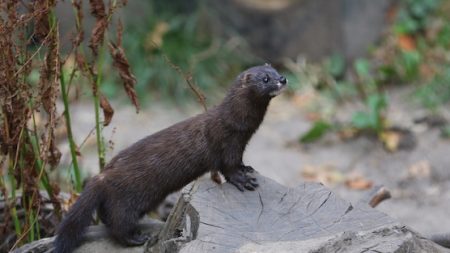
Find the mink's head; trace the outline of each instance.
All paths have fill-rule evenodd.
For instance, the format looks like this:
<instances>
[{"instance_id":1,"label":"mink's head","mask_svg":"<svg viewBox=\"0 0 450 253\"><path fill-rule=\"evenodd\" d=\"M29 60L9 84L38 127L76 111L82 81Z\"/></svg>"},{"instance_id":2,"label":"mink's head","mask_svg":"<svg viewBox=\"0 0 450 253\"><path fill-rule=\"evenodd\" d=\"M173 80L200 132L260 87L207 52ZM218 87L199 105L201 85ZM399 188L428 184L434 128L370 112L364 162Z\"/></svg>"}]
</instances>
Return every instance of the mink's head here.
<instances>
[{"instance_id":1,"label":"mink's head","mask_svg":"<svg viewBox=\"0 0 450 253\"><path fill-rule=\"evenodd\" d=\"M287 84L287 79L283 76L278 73L275 69L268 64L260 66L256 66L248 69L239 75L237 83L243 88L251 90L255 96L266 97L270 98L274 97L278 95L283 91Z\"/></svg>"}]
</instances>

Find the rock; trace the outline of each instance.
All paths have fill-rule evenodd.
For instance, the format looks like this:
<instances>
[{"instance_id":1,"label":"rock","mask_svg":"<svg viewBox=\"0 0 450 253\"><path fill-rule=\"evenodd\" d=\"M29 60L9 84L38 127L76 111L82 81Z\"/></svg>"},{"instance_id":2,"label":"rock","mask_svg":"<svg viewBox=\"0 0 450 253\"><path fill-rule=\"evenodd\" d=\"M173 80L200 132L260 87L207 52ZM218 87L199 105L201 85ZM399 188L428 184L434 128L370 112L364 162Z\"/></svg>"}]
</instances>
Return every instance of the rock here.
<instances>
[{"instance_id":1,"label":"rock","mask_svg":"<svg viewBox=\"0 0 450 253\"><path fill-rule=\"evenodd\" d=\"M214 29L220 33L232 36L236 33L246 39L253 51L268 62L281 62L285 57L294 59L299 55L304 55L313 60L319 60L334 53L340 53L347 59L352 59L365 55L370 45L376 42L386 25L386 14L393 1L389 0L337 0L333 1L323 0L289 0L277 1L255 0L242 0L228 1L215 0L207 2Z\"/></svg>"}]
</instances>

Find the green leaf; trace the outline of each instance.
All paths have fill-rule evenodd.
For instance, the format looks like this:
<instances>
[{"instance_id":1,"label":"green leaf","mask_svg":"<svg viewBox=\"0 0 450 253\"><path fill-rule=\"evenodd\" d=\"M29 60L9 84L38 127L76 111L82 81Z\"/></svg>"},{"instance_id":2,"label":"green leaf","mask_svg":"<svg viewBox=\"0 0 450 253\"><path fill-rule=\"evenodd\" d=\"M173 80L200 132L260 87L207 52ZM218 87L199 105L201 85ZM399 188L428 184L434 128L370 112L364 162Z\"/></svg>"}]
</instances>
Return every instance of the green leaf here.
<instances>
[{"instance_id":1,"label":"green leaf","mask_svg":"<svg viewBox=\"0 0 450 253\"><path fill-rule=\"evenodd\" d=\"M450 65L444 68L442 73L436 75L431 82L426 83L420 87L415 91L415 95L424 106L434 110L438 106L450 102Z\"/></svg>"},{"instance_id":2,"label":"green leaf","mask_svg":"<svg viewBox=\"0 0 450 253\"><path fill-rule=\"evenodd\" d=\"M377 131L377 132L381 131L382 127L381 117L382 111L383 110L387 107L387 100L385 95L374 94L368 97L367 105L370 111L370 115L369 113L371 124L371 128Z\"/></svg>"},{"instance_id":3,"label":"green leaf","mask_svg":"<svg viewBox=\"0 0 450 253\"><path fill-rule=\"evenodd\" d=\"M330 73L333 77L337 78L340 77L344 74L345 68L345 60L343 56L339 54L335 53L337 54L333 54L327 61L325 65L326 68L329 74Z\"/></svg>"},{"instance_id":4,"label":"green leaf","mask_svg":"<svg viewBox=\"0 0 450 253\"><path fill-rule=\"evenodd\" d=\"M450 45L450 23L446 23L442 29L439 33L437 39L437 43L441 46L445 48L448 48Z\"/></svg>"},{"instance_id":5,"label":"green leaf","mask_svg":"<svg viewBox=\"0 0 450 253\"><path fill-rule=\"evenodd\" d=\"M361 58L363 59L357 59L354 64L354 67L358 76L363 78L367 78L370 77L370 65L368 61L368 60Z\"/></svg>"},{"instance_id":6,"label":"green leaf","mask_svg":"<svg viewBox=\"0 0 450 253\"><path fill-rule=\"evenodd\" d=\"M419 70L420 63L422 58L419 52L415 51L403 51L401 55L401 63L405 71L406 79L411 80L417 77Z\"/></svg>"},{"instance_id":7,"label":"green leaf","mask_svg":"<svg viewBox=\"0 0 450 253\"><path fill-rule=\"evenodd\" d=\"M394 66L386 64L379 67L379 72L381 80L381 82L387 82L390 80L394 79L398 74Z\"/></svg>"},{"instance_id":8,"label":"green leaf","mask_svg":"<svg viewBox=\"0 0 450 253\"><path fill-rule=\"evenodd\" d=\"M416 17L422 18L422 17L426 16L427 12L427 6L426 6L423 4L413 4L411 7L411 13Z\"/></svg>"},{"instance_id":9,"label":"green leaf","mask_svg":"<svg viewBox=\"0 0 450 253\"><path fill-rule=\"evenodd\" d=\"M330 124L324 121L318 120L320 121L316 121L310 130L301 136L300 141L300 142L304 143L308 143L313 142L317 140L322 137L325 133L329 131L332 127Z\"/></svg>"},{"instance_id":10,"label":"green leaf","mask_svg":"<svg viewBox=\"0 0 450 253\"><path fill-rule=\"evenodd\" d=\"M366 102L367 110L369 111L363 112L356 112L353 116L351 121L353 126L358 129L365 130L369 129L377 132L381 131L383 127L382 116L382 110L386 108L387 104L387 99L385 95L375 94L371 94L368 98Z\"/></svg>"},{"instance_id":11,"label":"green leaf","mask_svg":"<svg viewBox=\"0 0 450 253\"><path fill-rule=\"evenodd\" d=\"M380 114L381 110L385 109L387 105L387 101L386 96L377 94L373 94L369 96L367 101L367 105L369 109L371 114Z\"/></svg>"},{"instance_id":12,"label":"green leaf","mask_svg":"<svg viewBox=\"0 0 450 253\"><path fill-rule=\"evenodd\" d=\"M405 9L403 9L399 11L398 15L398 19L394 26L394 31L398 34L411 34L415 32L419 29L419 22L414 19Z\"/></svg>"},{"instance_id":13,"label":"green leaf","mask_svg":"<svg viewBox=\"0 0 450 253\"><path fill-rule=\"evenodd\" d=\"M364 112L355 112L357 113L353 114L351 122L354 127L360 129L369 129L373 128L370 115Z\"/></svg>"}]
</instances>

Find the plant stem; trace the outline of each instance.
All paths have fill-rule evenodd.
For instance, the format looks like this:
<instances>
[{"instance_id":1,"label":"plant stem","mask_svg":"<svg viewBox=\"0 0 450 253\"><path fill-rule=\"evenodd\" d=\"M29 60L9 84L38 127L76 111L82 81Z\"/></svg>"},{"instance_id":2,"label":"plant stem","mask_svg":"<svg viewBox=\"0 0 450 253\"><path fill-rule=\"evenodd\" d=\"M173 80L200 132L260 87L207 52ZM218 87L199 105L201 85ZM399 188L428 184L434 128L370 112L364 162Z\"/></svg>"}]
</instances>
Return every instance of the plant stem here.
<instances>
[{"instance_id":1,"label":"plant stem","mask_svg":"<svg viewBox=\"0 0 450 253\"><path fill-rule=\"evenodd\" d=\"M18 218L16 205L17 201L16 192L17 187L16 182L16 178L14 177L16 168L19 161L19 157L20 153L19 151L19 147L17 147L14 156L11 152L10 154L9 161L9 169L8 174L9 180L11 187L12 202L11 205L11 214L14 224L16 234L19 238L20 234L21 236L22 230L20 222L20 219ZM20 146L23 135L24 128L22 128L19 135L18 146ZM6 200L7 196L5 196Z\"/></svg>"},{"instance_id":2,"label":"plant stem","mask_svg":"<svg viewBox=\"0 0 450 253\"><path fill-rule=\"evenodd\" d=\"M33 152L35 156L35 161L37 165L39 178L42 184L46 190L49 196L53 196L53 190L50 184L48 176L44 168L45 166L42 162L40 154L39 143L39 138L35 135L33 135L33 139L31 136L28 130L26 130L27 137L29 140L32 146ZM32 115L34 132L37 133L37 127L35 119L35 114L33 113Z\"/></svg>"},{"instance_id":3,"label":"plant stem","mask_svg":"<svg viewBox=\"0 0 450 253\"><path fill-rule=\"evenodd\" d=\"M95 112L96 137L97 141L97 146L99 162L99 167L100 171L104 169L105 163L105 154L104 141L102 133L102 128L100 118L100 107L99 92L99 88L101 83L102 73L102 68L104 60L104 46L102 46L100 50L99 59L97 63L97 70L98 72L96 76L94 81L95 81L93 89L94 106Z\"/></svg>"},{"instance_id":4,"label":"plant stem","mask_svg":"<svg viewBox=\"0 0 450 253\"><path fill-rule=\"evenodd\" d=\"M11 186L11 195L12 200L11 209L11 214L14 224L15 231L17 236L20 236L21 232L21 226L20 221L17 215L16 202L16 181L13 175L14 175L14 160L10 158L9 166L9 170L10 170L8 174L9 182ZM6 200L7 196L5 196Z\"/></svg>"},{"instance_id":5,"label":"plant stem","mask_svg":"<svg viewBox=\"0 0 450 253\"><path fill-rule=\"evenodd\" d=\"M30 197L28 205L29 207L29 214L26 216L28 216L29 230L29 241L34 241L35 239L34 231L35 233L34 226L34 213L32 207L32 200ZM27 208L28 210L28 207Z\"/></svg>"},{"instance_id":6,"label":"plant stem","mask_svg":"<svg viewBox=\"0 0 450 253\"><path fill-rule=\"evenodd\" d=\"M94 94L96 95L93 95L94 99L95 119L96 129L96 133L97 149L99 161L99 167L100 171L103 170L105 163L105 153L103 140L101 123L100 120L100 110L99 108L100 106L98 94Z\"/></svg>"},{"instance_id":7,"label":"plant stem","mask_svg":"<svg viewBox=\"0 0 450 253\"><path fill-rule=\"evenodd\" d=\"M71 118L70 114L69 107L68 95L66 89L66 85L62 65L60 68L60 76L61 90L64 106L64 113L66 124L67 133L70 147L71 156L72 160L75 185L75 190L80 193L82 189L82 184L81 179L80 172L77 159L77 148L73 136L71 125Z\"/></svg>"}]
</instances>

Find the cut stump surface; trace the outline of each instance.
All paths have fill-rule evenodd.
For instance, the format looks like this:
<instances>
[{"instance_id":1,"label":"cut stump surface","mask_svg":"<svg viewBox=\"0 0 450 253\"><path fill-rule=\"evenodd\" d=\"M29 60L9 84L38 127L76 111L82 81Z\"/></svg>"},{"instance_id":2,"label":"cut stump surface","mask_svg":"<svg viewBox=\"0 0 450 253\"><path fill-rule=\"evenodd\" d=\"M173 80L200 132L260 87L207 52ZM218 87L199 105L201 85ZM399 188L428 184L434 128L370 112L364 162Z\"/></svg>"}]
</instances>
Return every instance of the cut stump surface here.
<instances>
[{"instance_id":1,"label":"cut stump surface","mask_svg":"<svg viewBox=\"0 0 450 253\"><path fill-rule=\"evenodd\" d=\"M196 181L183 189L181 196L164 225L159 222L150 222L145 231L154 235L159 234L157 244L150 246L124 248L107 239L106 233L94 233L89 240L75 252L101 252L192 253L264 253L275 252L279 253L308 252L415 252L450 252L420 235L383 213L371 207L362 201L354 205L340 198L320 183L304 183L294 188L288 188L260 175L256 175L260 185L256 191L241 192L228 183L218 185L209 180ZM52 252L53 238L47 238L29 244L15 250L14 253L31 252ZM91 226L88 235L98 230Z\"/></svg>"},{"instance_id":2,"label":"cut stump surface","mask_svg":"<svg viewBox=\"0 0 450 253\"><path fill-rule=\"evenodd\" d=\"M161 233L159 245L167 245L148 251L153 252L178 249L183 253L215 252L219 253L244 252L397 252L450 252L445 249L422 237L383 213L363 203L352 204L340 198L320 183L304 183L294 188L288 188L257 174L259 186L256 191L241 192L228 183L217 185L208 180L191 184L183 190L182 197L178 204L178 208L168 220L165 233ZM170 239L177 231L179 235L178 239Z\"/></svg>"}]
</instances>

